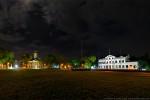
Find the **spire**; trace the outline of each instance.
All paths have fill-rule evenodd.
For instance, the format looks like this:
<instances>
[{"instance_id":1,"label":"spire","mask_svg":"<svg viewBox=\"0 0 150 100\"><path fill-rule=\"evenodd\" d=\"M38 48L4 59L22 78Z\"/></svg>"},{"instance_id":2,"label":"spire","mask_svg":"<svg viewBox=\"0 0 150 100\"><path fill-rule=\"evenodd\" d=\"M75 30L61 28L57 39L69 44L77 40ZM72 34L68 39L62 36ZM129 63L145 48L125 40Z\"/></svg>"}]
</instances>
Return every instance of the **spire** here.
<instances>
[{"instance_id":1,"label":"spire","mask_svg":"<svg viewBox=\"0 0 150 100\"><path fill-rule=\"evenodd\" d=\"M38 54L37 51L34 51L33 55L33 59L37 59L38 58Z\"/></svg>"}]
</instances>

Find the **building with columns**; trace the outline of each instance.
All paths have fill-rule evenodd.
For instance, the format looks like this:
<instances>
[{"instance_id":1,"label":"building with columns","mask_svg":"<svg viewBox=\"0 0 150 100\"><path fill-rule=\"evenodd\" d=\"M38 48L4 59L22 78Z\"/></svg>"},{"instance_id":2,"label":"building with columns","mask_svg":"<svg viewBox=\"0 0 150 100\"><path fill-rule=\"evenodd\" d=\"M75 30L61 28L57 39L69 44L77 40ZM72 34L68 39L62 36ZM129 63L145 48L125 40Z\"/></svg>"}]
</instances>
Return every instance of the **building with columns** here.
<instances>
[{"instance_id":1,"label":"building with columns","mask_svg":"<svg viewBox=\"0 0 150 100\"><path fill-rule=\"evenodd\" d=\"M129 56L123 57L124 56L116 57L112 55L109 55L105 57L106 58L100 59L98 61L98 69L102 69L117 70L138 70L139 68L138 62L137 61L135 62L129 62L128 60Z\"/></svg>"},{"instance_id":2,"label":"building with columns","mask_svg":"<svg viewBox=\"0 0 150 100\"><path fill-rule=\"evenodd\" d=\"M38 60L38 55L37 51L34 51L33 55L33 59L28 62L27 68L30 69L38 69L42 67L40 66L42 66Z\"/></svg>"}]
</instances>

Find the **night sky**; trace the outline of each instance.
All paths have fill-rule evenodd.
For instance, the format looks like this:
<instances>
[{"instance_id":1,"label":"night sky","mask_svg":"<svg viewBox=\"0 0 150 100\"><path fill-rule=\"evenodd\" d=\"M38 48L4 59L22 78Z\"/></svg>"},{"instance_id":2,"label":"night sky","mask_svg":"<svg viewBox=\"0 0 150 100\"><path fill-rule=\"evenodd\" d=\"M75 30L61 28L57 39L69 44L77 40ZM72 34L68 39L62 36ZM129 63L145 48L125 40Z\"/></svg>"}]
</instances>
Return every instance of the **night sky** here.
<instances>
[{"instance_id":1,"label":"night sky","mask_svg":"<svg viewBox=\"0 0 150 100\"><path fill-rule=\"evenodd\" d=\"M150 15L150 0L0 0L0 47L7 48L11 49L15 54L15 58L18 59L19 55L26 52L30 54L35 50L37 50L42 58L47 54L61 54L67 59L75 57L80 56L81 39L83 43L83 56L94 55L98 55L98 51L100 57L104 57L108 55L108 51L110 50L112 55L116 55L120 54L120 47L122 54L128 54L136 56L140 56L150 52Z\"/></svg>"}]
</instances>

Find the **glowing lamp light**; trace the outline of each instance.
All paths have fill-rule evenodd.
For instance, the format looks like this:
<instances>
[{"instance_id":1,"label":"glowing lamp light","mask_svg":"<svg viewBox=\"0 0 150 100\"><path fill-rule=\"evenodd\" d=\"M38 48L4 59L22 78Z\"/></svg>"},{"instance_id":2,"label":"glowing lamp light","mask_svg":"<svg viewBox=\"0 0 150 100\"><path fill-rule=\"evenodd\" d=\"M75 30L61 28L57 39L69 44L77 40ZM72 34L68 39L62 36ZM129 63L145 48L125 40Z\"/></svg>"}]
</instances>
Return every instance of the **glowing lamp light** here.
<instances>
[{"instance_id":1,"label":"glowing lamp light","mask_svg":"<svg viewBox=\"0 0 150 100\"><path fill-rule=\"evenodd\" d=\"M83 67L84 65L85 64L80 65Z\"/></svg>"},{"instance_id":2,"label":"glowing lamp light","mask_svg":"<svg viewBox=\"0 0 150 100\"><path fill-rule=\"evenodd\" d=\"M64 64L61 64L61 68L63 65Z\"/></svg>"},{"instance_id":3,"label":"glowing lamp light","mask_svg":"<svg viewBox=\"0 0 150 100\"><path fill-rule=\"evenodd\" d=\"M16 63L15 68L18 68L18 65Z\"/></svg>"},{"instance_id":4,"label":"glowing lamp light","mask_svg":"<svg viewBox=\"0 0 150 100\"><path fill-rule=\"evenodd\" d=\"M66 69L68 67L65 66L64 68Z\"/></svg>"},{"instance_id":5,"label":"glowing lamp light","mask_svg":"<svg viewBox=\"0 0 150 100\"><path fill-rule=\"evenodd\" d=\"M91 69L95 69L96 66L94 65L95 66L91 66Z\"/></svg>"}]
</instances>

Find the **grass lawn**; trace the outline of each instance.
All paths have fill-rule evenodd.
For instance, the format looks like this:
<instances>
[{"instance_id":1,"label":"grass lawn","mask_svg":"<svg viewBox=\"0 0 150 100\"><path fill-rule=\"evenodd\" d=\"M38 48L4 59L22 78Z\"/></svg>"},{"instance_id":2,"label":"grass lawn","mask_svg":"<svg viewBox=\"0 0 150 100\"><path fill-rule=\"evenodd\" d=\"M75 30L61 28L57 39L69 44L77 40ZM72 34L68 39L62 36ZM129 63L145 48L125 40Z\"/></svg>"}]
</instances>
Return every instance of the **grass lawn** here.
<instances>
[{"instance_id":1,"label":"grass lawn","mask_svg":"<svg viewBox=\"0 0 150 100\"><path fill-rule=\"evenodd\" d=\"M0 100L36 100L65 99L70 99L68 100L77 99L82 99L80 100L107 98L149 98L150 96L150 73L138 72L123 72L101 71L64 71L52 70L48 70L44 69L46 70L0 70Z\"/></svg>"}]
</instances>

